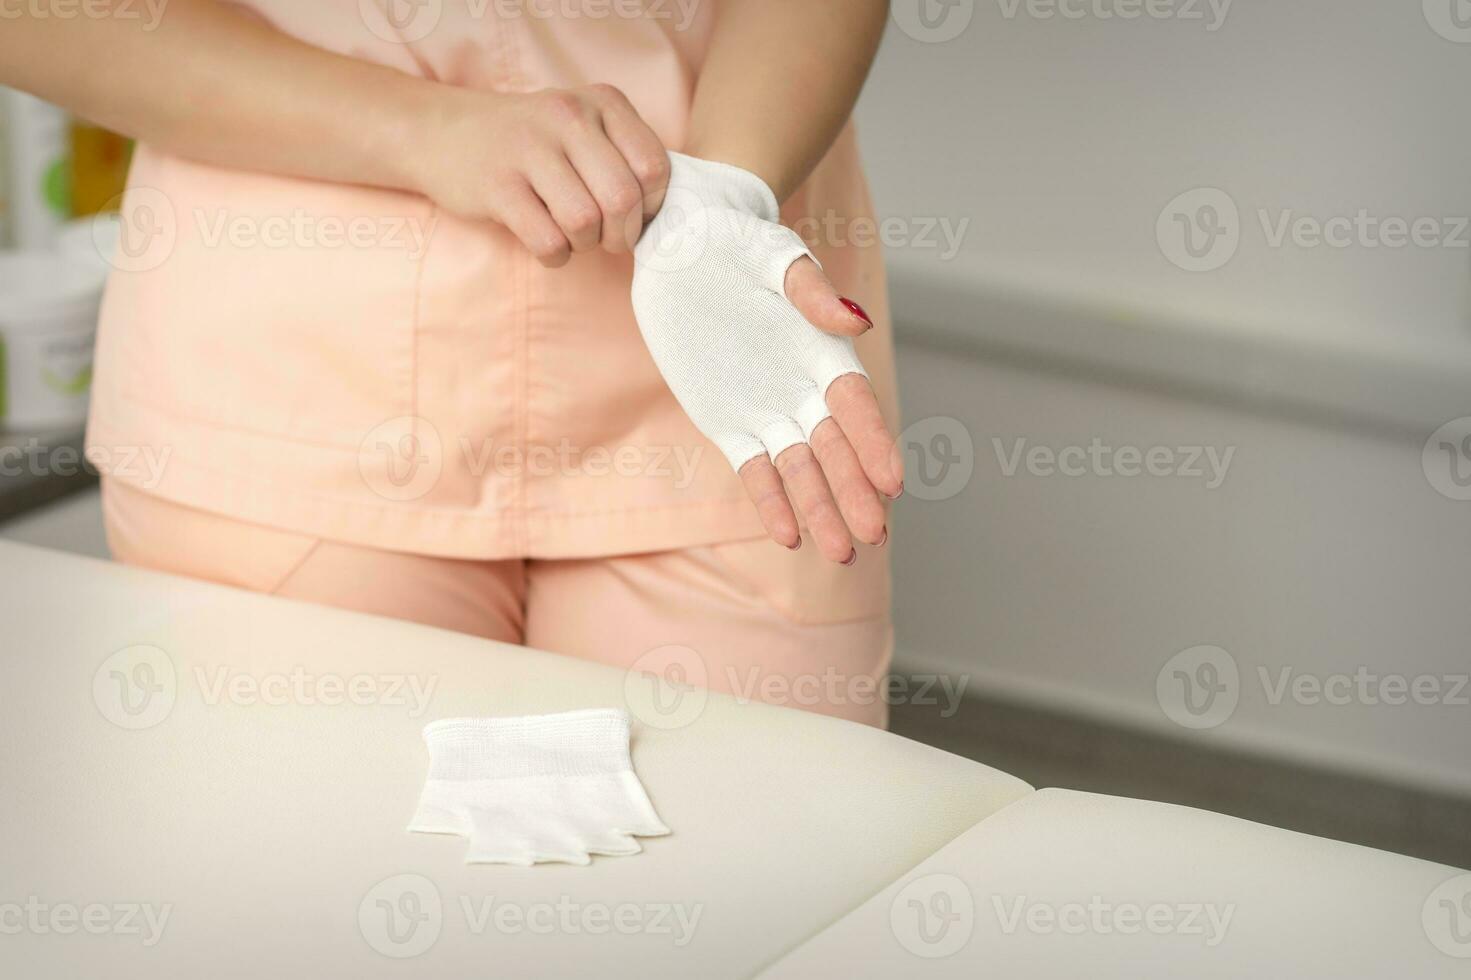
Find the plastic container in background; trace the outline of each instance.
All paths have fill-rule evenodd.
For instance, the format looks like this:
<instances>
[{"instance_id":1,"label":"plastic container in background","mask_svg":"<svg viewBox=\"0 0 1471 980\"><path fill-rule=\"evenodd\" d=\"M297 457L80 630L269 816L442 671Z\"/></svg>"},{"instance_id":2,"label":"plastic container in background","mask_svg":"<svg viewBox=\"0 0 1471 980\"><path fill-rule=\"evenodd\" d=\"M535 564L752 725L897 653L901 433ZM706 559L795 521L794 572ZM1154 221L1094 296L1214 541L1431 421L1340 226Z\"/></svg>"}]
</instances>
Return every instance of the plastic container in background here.
<instances>
[{"instance_id":1,"label":"plastic container in background","mask_svg":"<svg viewBox=\"0 0 1471 980\"><path fill-rule=\"evenodd\" d=\"M0 428L10 431L49 431L80 427L85 422L91 383L94 343L103 283L96 271L56 252L14 251L0 254Z\"/></svg>"},{"instance_id":2,"label":"plastic container in background","mask_svg":"<svg viewBox=\"0 0 1471 980\"><path fill-rule=\"evenodd\" d=\"M11 241L10 205L9 201L10 189L10 168L8 134L9 124L8 113L0 101L0 247L8 247Z\"/></svg>"},{"instance_id":3,"label":"plastic container in background","mask_svg":"<svg viewBox=\"0 0 1471 980\"><path fill-rule=\"evenodd\" d=\"M62 256L80 269L91 271L100 283L104 282L112 270L121 234L121 217L115 212L104 212L91 217L76 219L67 223L56 235L55 249Z\"/></svg>"},{"instance_id":4,"label":"plastic container in background","mask_svg":"<svg viewBox=\"0 0 1471 980\"><path fill-rule=\"evenodd\" d=\"M37 249L50 247L62 225L71 217L70 187L71 120L66 112L26 93L6 89L3 104L6 120L7 193L11 244L18 249Z\"/></svg>"}]
</instances>

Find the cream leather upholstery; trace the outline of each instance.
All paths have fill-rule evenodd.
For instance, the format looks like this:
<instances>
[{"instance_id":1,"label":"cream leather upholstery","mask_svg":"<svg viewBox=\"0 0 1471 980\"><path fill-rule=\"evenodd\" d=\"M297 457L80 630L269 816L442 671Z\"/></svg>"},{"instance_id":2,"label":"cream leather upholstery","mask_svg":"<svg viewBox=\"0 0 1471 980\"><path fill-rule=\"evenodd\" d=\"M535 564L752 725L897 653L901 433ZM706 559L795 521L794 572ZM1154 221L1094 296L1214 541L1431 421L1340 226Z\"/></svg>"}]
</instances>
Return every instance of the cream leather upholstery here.
<instances>
[{"instance_id":1,"label":"cream leather upholstery","mask_svg":"<svg viewBox=\"0 0 1471 980\"><path fill-rule=\"evenodd\" d=\"M815 978L1468 977L1471 958L1471 878L1454 869L1176 807L1054 790L1035 792L1015 777L894 736L832 719L700 694L667 717L648 714L637 676L538 652L0 543L0 592L5 604L0 711L0 977L220 977L728 977ZM634 763L660 815L675 831L632 858L597 858L589 868L465 866L463 840L406 834L427 762L419 730L434 717L536 713L634 704Z\"/></svg>"},{"instance_id":2,"label":"cream leather upholstery","mask_svg":"<svg viewBox=\"0 0 1471 980\"><path fill-rule=\"evenodd\" d=\"M1208 812L1155 803L1046 788L983 821L768 972L762 980L809 978L965 978L1133 980L1140 978L1322 978L1447 980L1471 976L1471 947L1471 902L1462 909L1446 907L1471 894L1471 877L1447 867L1357 846L1292 833Z\"/></svg>"},{"instance_id":3,"label":"cream leather upholstery","mask_svg":"<svg viewBox=\"0 0 1471 980\"><path fill-rule=\"evenodd\" d=\"M406 834L428 760L419 732L427 721L444 716L525 714L625 704L624 673L560 657L401 623L293 603L0 542L0 592L6 608L0 707L0 976L222 977L749 977L852 909L972 824L1029 792L1025 783L997 771L885 733L794 711L711 697L687 726L664 730L634 723L634 765L672 836L644 841L645 853L631 858L599 858L589 868L465 866L463 840ZM146 949L137 935L58 934L49 917L56 908L94 904L172 906L160 940ZM124 681L167 685L167 663L150 678L107 663L116 650L155 646L171 660L176 691L166 715L148 728L125 729L167 706L167 689L132 717L116 698ZM429 938L433 920L411 932L408 914L433 905L422 879L439 895L438 933L431 945L406 962L393 958ZM31 896L47 906L41 932L5 912ZM425 712L416 716L409 688L391 691L392 677L435 684ZM571 907L575 923L537 934L558 904ZM355 681L380 703L333 705ZM320 680L293 694L292 673L300 666ZM620 914L638 931L624 936L605 918ZM691 933L677 930L678 915L698 916ZM385 933L389 913L402 914L396 938ZM493 918L501 902L513 907L503 928Z\"/></svg>"}]
</instances>

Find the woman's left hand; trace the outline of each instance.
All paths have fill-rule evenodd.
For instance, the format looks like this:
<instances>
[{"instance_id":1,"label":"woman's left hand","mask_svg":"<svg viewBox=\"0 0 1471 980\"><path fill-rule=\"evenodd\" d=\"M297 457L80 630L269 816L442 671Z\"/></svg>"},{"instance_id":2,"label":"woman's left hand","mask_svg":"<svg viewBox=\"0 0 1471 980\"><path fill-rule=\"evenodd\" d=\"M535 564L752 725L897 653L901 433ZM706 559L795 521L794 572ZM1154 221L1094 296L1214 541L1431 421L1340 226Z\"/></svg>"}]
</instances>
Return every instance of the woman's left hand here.
<instances>
[{"instance_id":1,"label":"woman's left hand","mask_svg":"<svg viewBox=\"0 0 1471 980\"><path fill-rule=\"evenodd\" d=\"M887 539L883 497L894 499L902 492L901 460L851 340L873 326L857 304L839 297L797 234L779 224L779 211L772 190L755 174L729 165L672 154L667 199L636 248L633 302L642 334L664 378L695 425L718 446L739 474L771 538L789 548L800 547L799 513L825 557L845 565L857 560L853 539L878 546Z\"/></svg>"},{"instance_id":2,"label":"woman's left hand","mask_svg":"<svg viewBox=\"0 0 1471 980\"><path fill-rule=\"evenodd\" d=\"M878 496L896 500L903 490L902 455L882 416L873 388L865 376L850 373L834 380L824 398L832 416L819 423L806 444L794 445L772 460L760 455L740 468L739 474L771 538L789 547L798 537L796 512L800 511L824 556L847 563L857 558L847 533L868 544L881 545L887 541L886 511ZM873 327L860 305L840 296L815 261L805 257L793 264L786 277L786 296L807 321L828 334L855 338Z\"/></svg>"}]
</instances>

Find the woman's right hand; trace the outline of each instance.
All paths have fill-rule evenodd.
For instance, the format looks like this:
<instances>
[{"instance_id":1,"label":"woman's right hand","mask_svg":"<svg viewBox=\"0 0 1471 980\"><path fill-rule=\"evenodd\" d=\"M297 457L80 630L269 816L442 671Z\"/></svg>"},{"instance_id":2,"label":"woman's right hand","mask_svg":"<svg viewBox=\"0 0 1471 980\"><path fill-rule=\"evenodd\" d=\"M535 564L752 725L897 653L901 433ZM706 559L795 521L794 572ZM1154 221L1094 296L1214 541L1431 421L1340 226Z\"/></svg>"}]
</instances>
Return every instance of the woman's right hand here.
<instances>
[{"instance_id":1,"label":"woman's right hand","mask_svg":"<svg viewBox=\"0 0 1471 980\"><path fill-rule=\"evenodd\" d=\"M338 55L284 34L248 8L206 0L169 0L168 15L144 32L128 17L50 17L40 8L0 19L0 83L30 91L96 123L178 156L237 169L422 193L447 210L471 219L497 221L511 230L542 263L553 267L565 264L572 253L599 247L630 253L645 223L661 207L669 171L665 146L624 95L609 84L520 94L471 90L429 81L374 62ZM105 61L108 73L85 70Z\"/></svg>"},{"instance_id":2,"label":"woman's right hand","mask_svg":"<svg viewBox=\"0 0 1471 980\"><path fill-rule=\"evenodd\" d=\"M497 93L459 89L445 92L444 111L428 121L426 137L413 141L418 190L449 211L466 218L499 222L511 231L542 264L553 269L566 264L571 254L602 248L611 253L629 253L640 238L645 222L661 209L669 176L669 160L662 142L618 88L601 84L573 89L550 89L528 94Z\"/></svg>"}]
</instances>

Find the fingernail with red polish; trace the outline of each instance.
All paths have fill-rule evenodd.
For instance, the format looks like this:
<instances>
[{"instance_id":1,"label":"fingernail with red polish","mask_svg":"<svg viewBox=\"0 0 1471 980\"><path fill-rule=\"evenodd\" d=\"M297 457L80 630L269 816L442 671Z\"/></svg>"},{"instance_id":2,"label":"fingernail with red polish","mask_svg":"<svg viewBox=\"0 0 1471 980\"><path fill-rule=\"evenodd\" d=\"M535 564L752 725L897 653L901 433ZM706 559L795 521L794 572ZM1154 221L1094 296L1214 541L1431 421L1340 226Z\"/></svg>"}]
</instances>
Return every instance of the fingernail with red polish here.
<instances>
[{"instance_id":1,"label":"fingernail with red polish","mask_svg":"<svg viewBox=\"0 0 1471 980\"><path fill-rule=\"evenodd\" d=\"M867 329L871 329L874 325L872 320L861 305L850 299L844 298L840 298L840 302L847 308L849 312L860 319L867 325Z\"/></svg>"},{"instance_id":2,"label":"fingernail with red polish","mask_svg":"<svg viewBox=\"0 0 1471 980\"><path fill-rule=\"evenodd\" d=\"M854 549L847 560L842 563L845 566L851 566L855 564L857 560L857 554L856 549Z\"/></svg>"}]
</instances>

